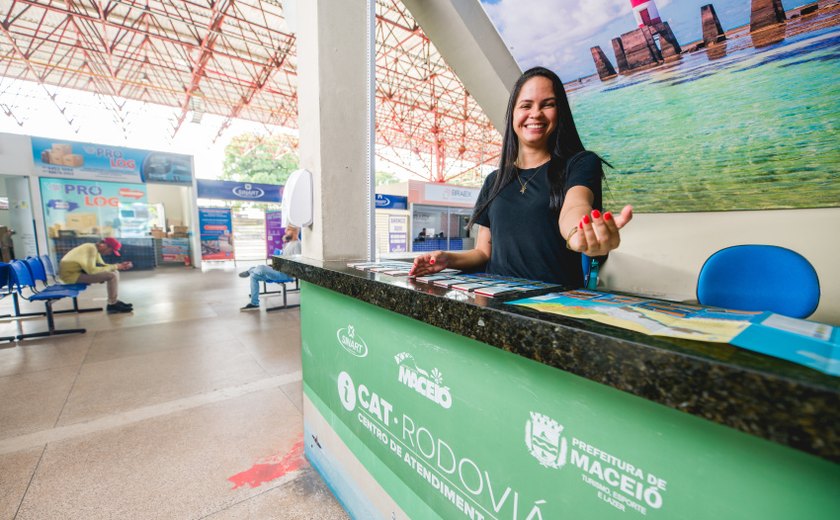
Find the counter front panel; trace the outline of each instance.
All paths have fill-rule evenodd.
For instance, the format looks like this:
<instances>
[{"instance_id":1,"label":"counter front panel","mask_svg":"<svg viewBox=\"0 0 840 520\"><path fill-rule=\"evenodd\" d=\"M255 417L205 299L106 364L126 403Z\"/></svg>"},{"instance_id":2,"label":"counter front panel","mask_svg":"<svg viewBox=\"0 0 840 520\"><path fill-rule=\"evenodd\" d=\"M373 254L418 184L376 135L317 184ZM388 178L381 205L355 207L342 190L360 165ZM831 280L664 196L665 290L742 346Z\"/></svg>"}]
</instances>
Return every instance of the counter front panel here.
<instances>
[{"instance_id":1,"label":"counter front panel","mask_svg":"<svg viewBox=\"0 0 840 520\"><path fill-rule=\"evenodd\" d=\"M840 471L834 463L631 394L508 351L310 283L301 284L301 314L307 455L354 517L511 519L562 518L631 518L637 515L653 518L833 518L840 507L837 489Z\"/></svg>"}]
</instances>

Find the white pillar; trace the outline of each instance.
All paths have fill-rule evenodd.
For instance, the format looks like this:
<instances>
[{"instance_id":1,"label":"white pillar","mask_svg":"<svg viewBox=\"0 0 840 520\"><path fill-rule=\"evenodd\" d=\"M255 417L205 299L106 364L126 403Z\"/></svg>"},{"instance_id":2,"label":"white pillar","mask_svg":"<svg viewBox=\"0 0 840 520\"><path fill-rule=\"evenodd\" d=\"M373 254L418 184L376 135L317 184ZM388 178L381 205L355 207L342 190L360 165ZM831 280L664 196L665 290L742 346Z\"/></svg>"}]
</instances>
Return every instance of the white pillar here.
<instances>
[{"instance_id":1,"label":"white pillar","mask_svg":"<svg viewBox=\"0 0 840 520\"><path fill-rule=\"evenodd\" d=\"M313 173L313 225L303 230L302 253L305 257L324 260L368 259L369 222L371 208L370 193L372 167L367 157L368 135L367 79L369 70L367 47L367 0L308 0L297 3L297 42L300 145L300 166Z\"/></svg>"}]
</instances>

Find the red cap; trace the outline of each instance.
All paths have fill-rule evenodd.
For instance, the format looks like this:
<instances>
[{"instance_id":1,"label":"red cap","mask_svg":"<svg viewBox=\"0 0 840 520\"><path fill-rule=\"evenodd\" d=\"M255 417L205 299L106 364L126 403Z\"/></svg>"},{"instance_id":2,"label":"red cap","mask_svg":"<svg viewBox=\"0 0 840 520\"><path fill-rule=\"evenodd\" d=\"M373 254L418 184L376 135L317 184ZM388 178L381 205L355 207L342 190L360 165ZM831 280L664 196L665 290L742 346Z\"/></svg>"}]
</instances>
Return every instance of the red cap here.
<instances>
[{"instance_id":1,"label":"red cap","mask_svg":"<svg viewBox=\"0 0 840 520\"><path fill-rule=\"evenodd\" d=\"M111 237L107 237L101 241L112 250L114 255L119 257L121 255L119 251L123 245L115 238Z\"/></svg>"}]
</instances>

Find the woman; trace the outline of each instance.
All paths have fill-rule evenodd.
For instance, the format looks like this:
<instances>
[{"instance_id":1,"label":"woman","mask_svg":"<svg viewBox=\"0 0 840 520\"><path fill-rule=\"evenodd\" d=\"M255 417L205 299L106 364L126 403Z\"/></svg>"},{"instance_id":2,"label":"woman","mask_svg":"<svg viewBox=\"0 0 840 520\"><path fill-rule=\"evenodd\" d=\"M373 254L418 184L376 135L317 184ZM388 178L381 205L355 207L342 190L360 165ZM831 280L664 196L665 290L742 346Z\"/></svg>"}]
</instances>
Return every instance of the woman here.
<instances>
[{"instance_id":1,"label":"woman","mask_svg":"<svg viewBox=\"0 0 840 520\"><path fill-rule=\"evenodd\" d=\"M480 225L475 248L464 252L435 252L415 258L412 275L422 276L450 268L471 271L482 269L491 274L520 277L562 284L568 287L581 287L583 282L580 254L584 253L591 257L602 256L619 246L619 230L632 219L632 206L626 206L619 215L601 212L601 159L594 153L585 151L575 126L562 83L556 73L541 67L535 67L525 72L515 83L506 112L506 126L499 169L488 176L481 191L469 226Z\"/></svg>"}]
</instances>

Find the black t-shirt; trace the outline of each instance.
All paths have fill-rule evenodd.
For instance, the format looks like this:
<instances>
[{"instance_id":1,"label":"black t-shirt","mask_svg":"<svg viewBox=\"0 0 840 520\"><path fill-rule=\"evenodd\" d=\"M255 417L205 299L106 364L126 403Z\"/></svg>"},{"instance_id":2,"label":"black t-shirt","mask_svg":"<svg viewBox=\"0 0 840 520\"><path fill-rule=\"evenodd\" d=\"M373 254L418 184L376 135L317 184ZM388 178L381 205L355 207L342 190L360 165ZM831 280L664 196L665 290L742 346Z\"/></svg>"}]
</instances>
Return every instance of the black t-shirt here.
<instances>
[{"instance_id":1,"label":"black t-shirt","mask_svg":"<svg viewBox=\"0 0 840 520\"><path fill-rule=\"evenodd\" d=\"M548 177L548 163L537 168L519 170L521 182L515 179L505 187L476 221L480 225L490 228L492 240L491 247L491 257L485 268L487 273L558 283L570 288L582 287L583 283L581 255L566 248L558 224L558 214L549 208L550 192ZM573 186L584 186L590 189L595 197L593 208L601 209L601 161L595 153L587 152L573 158L565 180L564 194ZM488 198L498 170L487 177L477 200L476 209L480 208ZM528 182L524 194L521 190L523 182Z\"/></svg>"}]
</instances>

